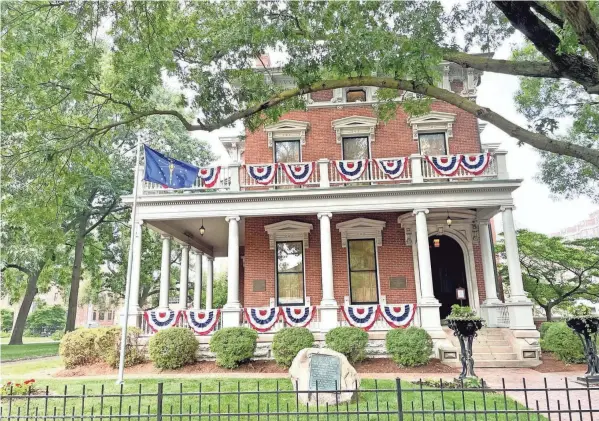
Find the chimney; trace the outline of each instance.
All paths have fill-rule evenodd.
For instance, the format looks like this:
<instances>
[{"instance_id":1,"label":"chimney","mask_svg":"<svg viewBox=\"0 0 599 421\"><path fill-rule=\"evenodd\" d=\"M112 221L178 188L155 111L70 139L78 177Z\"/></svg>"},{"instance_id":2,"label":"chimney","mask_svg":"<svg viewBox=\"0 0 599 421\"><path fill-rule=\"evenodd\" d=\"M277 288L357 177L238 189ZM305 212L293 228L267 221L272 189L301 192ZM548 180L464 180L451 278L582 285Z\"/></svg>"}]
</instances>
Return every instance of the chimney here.
<instances>
[{"instance_id":1,"label":"chimney","mask_svg":"<svg viewBox=\"0 0 599 421\"><path fill-rule=\"evenodd\" d=\"M271 68L270 57L268 54L263 54L259 56L261 57L255 59L255 67L262 68Z\"/></svg>"}]
</instances>

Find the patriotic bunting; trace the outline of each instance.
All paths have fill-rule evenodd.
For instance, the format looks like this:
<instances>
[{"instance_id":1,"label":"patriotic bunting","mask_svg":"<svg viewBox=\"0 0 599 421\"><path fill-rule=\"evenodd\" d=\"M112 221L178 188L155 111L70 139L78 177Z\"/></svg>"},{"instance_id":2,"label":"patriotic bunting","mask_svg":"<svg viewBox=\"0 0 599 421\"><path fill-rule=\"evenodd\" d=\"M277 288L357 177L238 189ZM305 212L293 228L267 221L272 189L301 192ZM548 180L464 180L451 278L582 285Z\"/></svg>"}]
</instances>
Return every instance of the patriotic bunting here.
<instances>
[{"instance_id":1,"label":"patriotic bunting","mask_svg":"<svg viewBox=\"0 0 599 421\"><path fill-rule=\"evenodd\" d=\"M464 170L474 175L478 175L483 173L489 164L490 160L490 153L482 153L480 154L473 154L463 155L461 161L461 165Z\"/></svg>"},{"instance_id":2,"label":"patriotic bunting","mask_svg":"<svg viewBox=\"0 0 599 421\"><path fill-rule=\"evenodd\" d=\"M266 332L270 330L274 325L277 321L279 317L279 307L272 307L270 308L245 308L244 311L248 322L253 328L259 332Z\"/></svg>"},{"instance_id":3,"label":"patriotic bunting","mask_svg":"<svg viewBox=\"0 0 599 421\"><path fill-rule=\"evenodd\" d=\"M280 163L289 180L294 184L298 185L302 185L306 183L312 174L314 170L315 166L315 162L309 162L305 163L295 163L297 164L289 163Z\"/></svg>"},{"instance_id":4,"label":"patriotic bunting","mask_svg":"<svg viewBox=\"0 0 599 421\"><path fill-rule=\"evenodd\" d=\"M180 317L180 311L168 310L149 310L144 312L144 317L149 325L153 332L157 332L157 331L175 326L178 322Z\"/></svg>"},{"instance_id":5,"label":"patriotic bunting","mask_svg":"<svg viewBox=\"0 0 599 421\"><path fill-rule=\"evenodd\" d=\"M380 307L380 312L382 316L386 321L392 328L403 328L408 326L414 317L416 308L416 304L400 304L396 305L384 305Z\"/></svg>"},{"instance_id":6,"label":"patriotic bunting","mask_svg":"<svg viewBox=\"0 0 599 421\"><path fill-rule=\"evenodd\" d=\"M251 178L252 178L258 183L263 185L267 185L271 183L276 175L277 163L261 165L246 165L246 169Z\"/></svg>"},{"instance_id":7,"label":"patriotic bunting","mask_svg":"<svg viewBox=\"0 0 599 421\"><path fill-rule=\"evenodd\" d=\"M349 325L361 328L367 331L375 324L379 311L379 305L369 305L361 306L355 305L357 306L342 306L342 312Z\"/></svg>"},{"instance_id":8,"label":"patriotic bunting","mask_svg":"<svg viewBox=\"0 0 599 421\"><path fill-rule=\"evenodd\" d=\"M376 164L380 169L387 177L391 179L395 179L399 178L404 173L405 167L406 158L388 159L375 159Z\"/></svg>"},{"instance_id":9,"label":"patriotic bunting","mask_svg":"<svg viewBox=\"0 0 599 421\"><path fill-rule=\"evenodd\" d=\"M334 161L335 166L342 179L346 181L352 181L358 179L363 173L366 168L368 161L367 159L362 159L359 160Z\"/></svg>"},{"instance_id":10,"label":"patriotic bunting","mask_svg":"<svg viewBox=\"0 0 599 421\"><path fill-rule=\"evenodd\" d=\"M282 307L281 311L283 315L284 320L287 325L291 327L306 327L310 323L316 312L316 306L301 307L297 306L290 306L288 307Z\"/></svg>"},{"instance_id":11,"label":"patriotic bunting","mask_svg":"<svg viewBox=\"0 0 599 421\"><path fill-rule=\"evenodd\" d=\"M440 175L447 176L451 176L455 174L459 169L461 162L461 155L457 155L437 156L426 156L426 158L436 172Z\"/></svg>"},{"instance_id":12,"label":"patriotic bunting","mask_svg":"<svg viewBox=\"0 0 599 421\"><path fill-rule=\"evenodd\" d=\"M217 324L220 314L220 309L214 310L188 310L184 312L186 318L189 326L196 334L204 336L208 334L213 331Z\"/></svg>"},{"instance_id":13,"label":"patriotic bunting","mask_svg":"<svg viewBox=\"0 0 599 421\"><path fill-rule=\"evenodd\" d=\"M217 183L219 176L221 168L220 166L216 166L218 167L202 168L199 171L199 176L207 188L211 188Z\"/></svg>"}]
</instances>

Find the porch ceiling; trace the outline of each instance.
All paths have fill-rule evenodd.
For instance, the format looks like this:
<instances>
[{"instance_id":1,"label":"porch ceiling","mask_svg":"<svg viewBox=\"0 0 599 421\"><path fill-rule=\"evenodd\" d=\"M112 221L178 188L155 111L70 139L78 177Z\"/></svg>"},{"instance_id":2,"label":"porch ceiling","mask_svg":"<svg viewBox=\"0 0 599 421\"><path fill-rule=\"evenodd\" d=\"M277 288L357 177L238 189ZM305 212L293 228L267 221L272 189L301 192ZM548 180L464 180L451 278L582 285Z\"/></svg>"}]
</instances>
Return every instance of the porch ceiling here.
<instances>
[{"instance_id":1,"label":"porch ceiling","mask_svg":"<svg viewBox=\"0 0 599 421\"><path fill-rule=\"evenodd\" d=\"M145 222L154 230L161 233L170 235L180 242L188 244L197 249L213 257L226 257L228 245L228 224L223 217L218 217L214 218L194 218L170 220L146 220ZM245 226L243 218L239 225L240 245L244 246L245 234ZM203 222L205 230L204 237L198 232Z\"/></svg>"}]
</instances>

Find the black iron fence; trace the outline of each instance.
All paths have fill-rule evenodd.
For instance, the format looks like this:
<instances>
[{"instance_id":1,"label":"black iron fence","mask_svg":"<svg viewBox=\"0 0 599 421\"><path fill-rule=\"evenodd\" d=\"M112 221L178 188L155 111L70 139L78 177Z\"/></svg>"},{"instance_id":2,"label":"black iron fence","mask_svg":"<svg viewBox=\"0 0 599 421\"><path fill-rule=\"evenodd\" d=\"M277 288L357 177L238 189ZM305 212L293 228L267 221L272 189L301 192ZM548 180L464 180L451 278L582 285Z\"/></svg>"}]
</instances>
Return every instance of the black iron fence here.
<instances>
[{"instance_id":1,"label":"black iron fence","mask_svg":"<svg viewBox=\"0 0 599 421\"><path fill-rule=\"evenodd\" d=\"M543 383L532 385L523 380L516 388L501 380L481 388L471 382L408 382L398 380L366 380L356 389L331 391L315 390L298 390L287 380L235 381L170 382L158 383L147 380L135 385L94 384L89 386L73 385L31 390L26 396L6 395L1 397L0 419L13 421L38 420L76 421L93 420L181 421L185 420L210 421L388 421L537 421L541 420L570 421L599 421L599 387L565 381L559 385ZM352 401L340 402L345 393L353 393ZM314 402L310 405L304 403L307 398Z\"/></svg>"}]
</instances>

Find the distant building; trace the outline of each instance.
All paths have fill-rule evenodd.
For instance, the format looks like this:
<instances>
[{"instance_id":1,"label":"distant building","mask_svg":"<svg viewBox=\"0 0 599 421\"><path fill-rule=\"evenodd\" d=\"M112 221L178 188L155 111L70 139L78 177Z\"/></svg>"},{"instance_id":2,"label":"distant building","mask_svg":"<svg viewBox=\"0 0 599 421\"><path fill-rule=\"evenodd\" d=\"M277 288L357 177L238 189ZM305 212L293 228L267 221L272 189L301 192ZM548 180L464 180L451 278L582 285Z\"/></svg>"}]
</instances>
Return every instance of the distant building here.
<instances>
[{"instance_id":1,"label":"distant building","mask_svg":"<svg viewBox=\"0 0 599 421\"><path fill-rule=\"evenodd\" d=\"M589 238L599 237L599 210L590 214L589 218L586 219L570 227L564 229L552 235L562 237L569 240Z\"/></svg>"}]
</instances>

